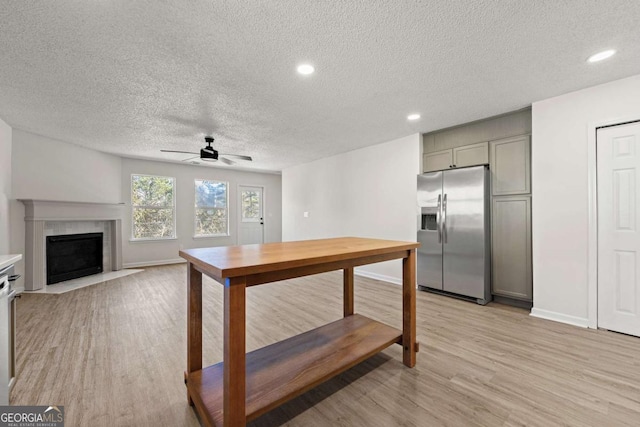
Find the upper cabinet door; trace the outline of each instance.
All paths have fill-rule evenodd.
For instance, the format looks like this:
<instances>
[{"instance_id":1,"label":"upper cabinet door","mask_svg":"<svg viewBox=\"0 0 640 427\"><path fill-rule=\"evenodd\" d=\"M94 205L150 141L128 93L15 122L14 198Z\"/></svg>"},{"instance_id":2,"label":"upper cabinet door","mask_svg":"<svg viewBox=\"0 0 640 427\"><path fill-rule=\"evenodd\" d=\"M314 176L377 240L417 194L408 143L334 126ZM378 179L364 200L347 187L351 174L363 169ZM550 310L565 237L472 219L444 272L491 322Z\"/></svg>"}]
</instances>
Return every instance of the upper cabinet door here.
<instances>
[{"instance_id":1,"label":"upper cabinet door","mask_svg":"<svg viewBox=\"0 0 640 427\"><path fill-rule=\"evenodd\" d=\"M486 164L489 164L489 157L488 142L484 142L475 144L459 147L453 149L453 167L462 167Z\"/></svg>"},{"instance_id":2,"label":"upper cabinet door","mask_svg":"<svg viewBox=\"0 0 640 427\"><path fill-rule=\"evenodd\" d=\"M503 139L490 142L490 146L491 158L490 165L492 173L492 196L505 195L530 194L531 190L530 175L531 160L530 139L529 135L521 136Z\"/></svg>"},{"instance_id":3,"label":"upper cabinet door","mask_svg":"<svg viewBox=\"0 0 640 427\"><path fill-rule=\"evenodd\" d=\"M451 168L453 164L453 158L451 148L446 150L438 151L437 152L425 153L423 156L423 171L428 172L437 171Z\"/></svg>"}]
</instances>

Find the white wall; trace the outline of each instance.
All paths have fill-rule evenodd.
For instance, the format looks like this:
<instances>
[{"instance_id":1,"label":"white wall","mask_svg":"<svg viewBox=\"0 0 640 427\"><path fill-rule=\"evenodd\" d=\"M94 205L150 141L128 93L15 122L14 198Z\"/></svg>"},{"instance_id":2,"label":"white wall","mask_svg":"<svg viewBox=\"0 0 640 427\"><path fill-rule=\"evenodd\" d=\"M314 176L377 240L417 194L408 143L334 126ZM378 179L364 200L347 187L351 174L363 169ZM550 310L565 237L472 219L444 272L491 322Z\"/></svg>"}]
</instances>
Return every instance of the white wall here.
<instances>
[{"instance_id":1,"label":"white wall","mask_svg":"<svg viewBox=\"0 0 640 427\"><path fill-rule=\"evenodd\" d=\"M67 201L118 203L122 201L120 181L121 177L121 158L54 139L14 129L13 134L13 199L37 199Z\"/></svg>"},{"instance_id":2,"label":"white wall","mask_svg":"<svg viewBox=\"0 0 640 427\"><path fill-rule=\"evenodd\" d=\"M0 210L0 231L8 228L3 226L5 218L10 217L10 252L24 253L25 228L24 223L24 205L16 199L31 199L115 203L125 202L128 206L127 213L123 221L123 264L128 265L148 265L177 260L179 247L188 248L236 244L237 184L265 186L265 241L281 241L281 176L276 174L254 173L213 168L122 158L16 129L8 128L8 138L4 128L0 128L0 162L3 167L0 173L1 182L11 186L10 214L6 215ZM130 214L130 176L134 173L169 176L177 177L177 201L178 205L177 240L145 243L129 243L131 231ZM193 182L195 178L217 179L230 182L230 224L231 236L226 238L193 239L193 223L194 197ZM22 273L23 265L16 265L17 272ZM9 167L4 164L6 158L13 159L8 161ZM2 196L0 196L0 209L2 208ZM4 173L5 169L11 171L8 175Z\"/></svg>"},{"instance_id":3,"label":"white wall","mask_svg":"<svg viewBox=\"0 0 640 427\"><path fill-rule=\"evenodd\" d=\"M177 164L124 158L122 162L121 192L127 207L127 217L123 223L123 261L125 266L148 265L159 263L183 261L178 257L178 251L182 248L208 247L237 244L238 185L252 185L264 187L265 242L281 242L282 231L281 227L282 221L281 176L277 174L256 173L209 167ZM142 242L131 242L131 223L130 219L131 209L130 199L131 189L131 174L142 174L168 176L176 178L176 202L177 208L176 227L177 239ZM229 203L230 237L194 238L195 192L194 179L207 179L229 182Z\"/></svg>"},{"instance_id":4,"label":"white wall","mask_svg":"<svg viewBox=\"0 0 640 427\"><path fill-rule=\"evenodd\" d=\"M353 151L286 169L282 172L283 226L282 232L284 241L343 236L352 236L411 241L415 241L417 232L416 215L416 175L420 173L420 147L422 139L419 133L385 143ZM357 269L360 274L397 283L401 282L402 275L401 262L396 261L366 266ZM304 217L303 212L309 212L309 217Z\"/></svg>"},{"instance_id":5,"label":"white wall","mask_svg":"<svg viewBox=\"0 0 640 427\"><path fill-rule=\"evenodd\" d=\"M587 144L589 123L633 117L640 119L640 75L616 81L534 103L532 110L532 191L534 306L533 315L585 326L588 324L588 185Z\"/></svg>"},{"instance_id":6,"label":"white wall","mask_svg":"<svg viewBox=\"0 0 640 427\"><path fill-rule=\"evenodd\" d=\"M121 203L121 158L58 140L13 128L11 157L12 191L10 205L10 247L12 253L25 253L25 242L24 205L16 199L34 199L68 201ZM16 265L16 273L24 274L24 260Z\"/></svg>"},{"instance_id":7,"label":"white wall","mask_svg":"<svg viewBox=\"0 0 640 427\"><path fill-rule=\"evenodd\" d=\"M4 255L10 253L9 245L10 233L10 216L9 201L11 198L11 175L12 167L11 162L12 140L12 129L4 121L0 120L0 255Z\"/></svg>"}]
</instances>

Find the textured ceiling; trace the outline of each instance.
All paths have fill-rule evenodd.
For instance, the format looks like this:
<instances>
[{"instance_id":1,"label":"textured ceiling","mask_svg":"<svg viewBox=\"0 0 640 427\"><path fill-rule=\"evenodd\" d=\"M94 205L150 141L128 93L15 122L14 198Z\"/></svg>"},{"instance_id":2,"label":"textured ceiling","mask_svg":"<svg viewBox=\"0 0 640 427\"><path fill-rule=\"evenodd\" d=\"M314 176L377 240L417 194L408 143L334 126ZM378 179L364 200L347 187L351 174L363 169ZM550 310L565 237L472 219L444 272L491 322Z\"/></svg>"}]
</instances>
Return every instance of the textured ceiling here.
<instances>
[{"instance_id":1,"label":"textured ceiling","mask_svg":"<svg viewBox=\"0 0 640 427\"><path fill-rule=\"evenodd\" d=\"M163 2L153 1L109 0L3 1L0 10L0 117L13 127L110 153L136 157L180 160L187 156L160 153L159 149L198 151L204 134L214 135L219 151L251 155L255 162L241 165L259 170L275 170L414 133L434 130L526 107L533 102L589 86L640 73L640 0L609 0L409 1L340 0L328 1L268 0L234 1L204 0ZM584 62L590 54L609 48L619 50L612 59L595 65ZM313 63L316 74L299 76L294 69L301 62ZM409 124L406 115L418 111L423 119Z\"/></svg>"}]
</instances>

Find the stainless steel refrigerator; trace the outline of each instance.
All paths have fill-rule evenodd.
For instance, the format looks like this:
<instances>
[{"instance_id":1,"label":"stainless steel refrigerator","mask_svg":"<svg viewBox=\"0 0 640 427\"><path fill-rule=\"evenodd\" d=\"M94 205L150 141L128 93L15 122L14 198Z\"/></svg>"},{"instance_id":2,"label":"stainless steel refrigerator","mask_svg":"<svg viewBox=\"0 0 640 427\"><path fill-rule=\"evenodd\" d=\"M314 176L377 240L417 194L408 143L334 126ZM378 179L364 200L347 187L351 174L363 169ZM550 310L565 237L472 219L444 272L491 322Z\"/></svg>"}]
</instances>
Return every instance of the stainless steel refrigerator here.
<instances>
[{"instance_id":1,"label":"stainless steel refrigerator","mask_svg":"<svg viewBox=\"0 0 640 427\"><path fill-rule=\"evenodd\" d=\"M418 175L417 195L419 212L418 240L421 244L417 251L417 280L419 289L446 293L475 300L483 305L491 300L490 283L490 222L489 171L487 166L477 166L466 168L454 169Z\"/></svg>"}]
</instances>

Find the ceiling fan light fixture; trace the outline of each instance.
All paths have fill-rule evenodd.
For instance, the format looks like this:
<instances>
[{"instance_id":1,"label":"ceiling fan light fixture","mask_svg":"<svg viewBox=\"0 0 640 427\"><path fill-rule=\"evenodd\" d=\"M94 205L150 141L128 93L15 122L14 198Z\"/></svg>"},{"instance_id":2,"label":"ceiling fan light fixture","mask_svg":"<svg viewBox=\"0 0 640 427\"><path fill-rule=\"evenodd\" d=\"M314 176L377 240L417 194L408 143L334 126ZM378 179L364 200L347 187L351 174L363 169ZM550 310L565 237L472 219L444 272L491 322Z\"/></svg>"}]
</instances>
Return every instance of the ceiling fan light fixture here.
<instances>
[{"instance_id":1,"label":"ceiling fan light fixture","mask_svg":"<svg viewBox=\"0 0 640 427\"><path fill-rule=\"evenodd\" d=\"M199 155L201 161L212 162L220 162L227 165L233 165L236 163L226 157L229 156L239 159L239 160L252 161L251 156L227 153L220 153L210 145L214 142L214 138L210 136L205 136L205 141L207 146L200 149ZM161 152L198 155L198 153L189 151L168 150L162 149ZM190 161L197 157L191 157L189 158L182 161ZM192 161L191 164L200 164L196 161Z\"/></svg>"}]
</instances>

